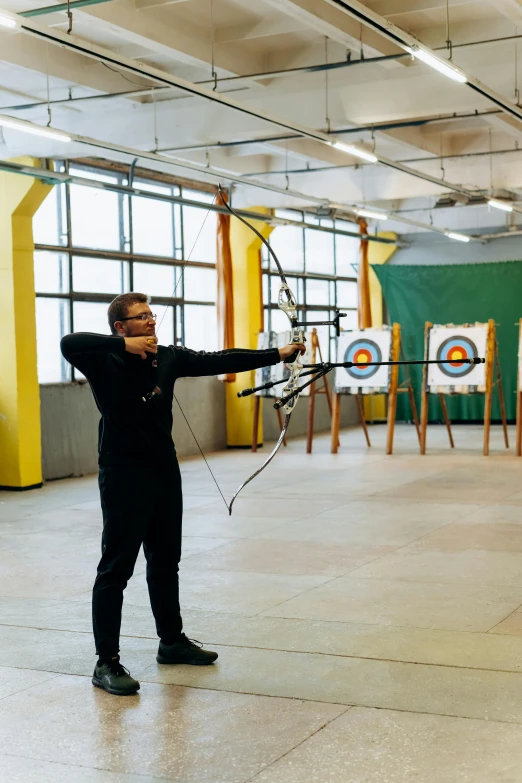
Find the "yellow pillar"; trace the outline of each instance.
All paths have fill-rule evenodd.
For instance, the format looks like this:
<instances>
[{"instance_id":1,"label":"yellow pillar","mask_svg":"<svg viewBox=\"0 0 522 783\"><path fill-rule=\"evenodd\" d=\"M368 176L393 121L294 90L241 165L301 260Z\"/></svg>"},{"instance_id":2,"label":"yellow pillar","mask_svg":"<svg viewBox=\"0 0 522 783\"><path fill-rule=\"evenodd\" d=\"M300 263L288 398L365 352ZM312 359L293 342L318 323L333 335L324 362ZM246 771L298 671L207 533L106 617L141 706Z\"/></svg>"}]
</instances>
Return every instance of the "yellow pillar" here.
<instances>
[{"instance_id":1,"label":"yellow pillar","mask_svg":"<svg viewBox=\"0 0 522 783\"><path fill-rule=\"evenodd\" d=\"M263 328L262 270L259 259L262 242L251 230L237 219L232 218L230 234L233 274L234 318L235 347L257 349L258 334ZM255 386L255 371L239 373L236 381L226 385L227 443L228 447L242 447L251 446L254 409L254 395L238 399L237 392L245 388ZM266 239L274 228L259 221L251 220L252 224ZM262 422L262 414L259 418L258 442L262 442L263 437ZM263 209L256 207L255 212L260 213Z\"/></svg>"},{"instance_id":2,"label":"yellow pillar","mask_svg":"<svg viewBox=\"0 0 522 783\"><path fill-rule=\"evenodd\" d=\"M40 402L37 371L36 332L32 218L52 187L32 178L0 171L0 333L2 337L0 384L0 488L20 490L42 486L41 457ZM20 159L26 165L39 165L31 159Z\"/></svg>"},{"instance_id":3,"label":"yellow pillar","mask_svg":"<svg viewBox=\"0 0 522 783\"><path fill-rule=\"evenodd\" d=\"M381 327L383 324L383 312L382 289L376 274L372 267L374 265L386 263L397 249L395 245L373 242L369 242L370 290L370 296L372 323L372 327ZM365 397L365 415L368 420L385 420L387 416L385 395L377 395ZM393 232L379 232L377 236L397 240L397 235Z\"/></svg>"}]
</instances>

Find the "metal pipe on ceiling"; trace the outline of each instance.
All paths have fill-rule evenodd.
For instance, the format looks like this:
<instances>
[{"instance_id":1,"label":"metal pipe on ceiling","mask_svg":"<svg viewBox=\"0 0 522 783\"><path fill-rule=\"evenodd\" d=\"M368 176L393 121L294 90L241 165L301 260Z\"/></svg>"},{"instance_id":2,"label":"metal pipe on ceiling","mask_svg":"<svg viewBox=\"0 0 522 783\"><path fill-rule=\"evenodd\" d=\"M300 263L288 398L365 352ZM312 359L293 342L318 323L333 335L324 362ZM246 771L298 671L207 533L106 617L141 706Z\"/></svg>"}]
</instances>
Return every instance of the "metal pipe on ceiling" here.
<instances>
[{"instance_id":1,"label":"metal pipe on ceiling","mask_svg":"<svg viewBox=\"0 0 522 783\"><path fill-rule=\"evenodd\" d=\"M0 170L21 175L33 177L52 185L69 184L100 189L125 195L162 201L174 204L179 204L228 215L230 214L226 207L215 204L203 203L182 197L158 193L134 186L127 186L109 182L85 178L67 173L29 166L10 161L0 160ZM274 215L255 212L234 207L236 213L247 219L260 221L276 225L286 225L306 227L322 232L362 239L382 244L400 245L401 243L396 240L369 234L362 235L358 232L315 225Z\"/></svg>"},{"instance_id":2,"label":"metal pipe on ceiling","mask_svg":"<svg viewBox=\"0 0 522 783\"><path fill-rule=\"evenodd\" d=\"M353 66L368 65L412 57L407 52L393 55L386 55L368 58L348 59L331 63L325 63L278 70L223 77L218 77L214 79L199 80L193 83L201 85L216 84L245 80L258 80L341 69ZM72 97L50 101L45 101L1 107L0 110L23 110L49 104L56 105L96 100L114 99L120 97L137 97L150 94L154 88L155 93L176 89L171 87L154 87L96 95ZM522 34L456 44L452 44L452 49L477 46L494 43L522 39ZM59 11L67 11L67 4L62 4L20 13L21 16L28 17ZM111 0L74 0L69 4L71 8L108 2ZM432 51L446 51L447 47L437 47Z\"/></svg>"},{"instance_id":3,"label":"metal pipe on ceiling","mask_svg":"<svg viewBox=\"0 0 522 783\"><path fill-rule=\"evenodd\" d=\"M63 3L55 5L32 9L31 10L19 12L19 15L26 18L50 14L57 12L67 12L75 10L75 9L87 6L110 2L110 0L71 0L71 3Z\"/></svg>"},{"instance_id":4,"label":"metal pipe on ceiling","mask_svg":"<svg viewBox=\"0 0 522 783\"><path fill-rule=\"evenodd\" d=\"M179 87L190 94L197 95L263 121L274 124L331 147L335 142L335 137L314 129L272 114L260 112L249 105L187 81L152 66L132 60L112 51L58 30L7 12L2 13L12 20L23 32L89 57L115 66L139 76L148 78L161 84ZM470 197L474 192L459 185L452 185L441 179L424 173L381 155L376 155L376 162L387 167L434 184L446 190L451 190ZM116 145L76 136L77 141L108 149L175 165L176 162L163 155L143 152ZM184 162L184 167L218 176L222 174L212 172L210 168ZM232 181L244 181L239 176L228 177ZM259 187L265 187L263 183L259 183ZM282 188L278 192L285 192ZM308 200L313 200L309 195Z\"/></svg>"},{"instance_id":5,"label":"metal pipe on ceiling","mask_svg":"<svg viewBox=\"0 0 522 783\"><path fill-rule=\"evenodd\" d=\"M322 0L346 14L382 36L411 55L411 49L418 49L420 43L425 52L438 60L435 50L431 49L423 44L414 36L400 28L384 17L379 15L357 0ZM500 108L505 113L522 121L522 107L513 103L505 96L497 92L466 72L466 86L489 100Z\"/></svg>"},{"instance_id":6,"label":"metal pipe on ceiling","mask_svg":"<svg viewBox=\"0 0 522 783\"><path fill-rule=\"evenodd\" d=\"M419 162L423 163L465 158L480 157L486 157L505 154L522 152L522 148L511 148L511 149L487 151L481 152L452 154L440 156L426 157L420 157L408 159L402 159L397 162L406 163ZM357 168L359 164L348 164L334 165L286 169L252 172L243 174L244 177L279 175L307 174L332 170L351 168Z\"/></svg>"}]
</instances>

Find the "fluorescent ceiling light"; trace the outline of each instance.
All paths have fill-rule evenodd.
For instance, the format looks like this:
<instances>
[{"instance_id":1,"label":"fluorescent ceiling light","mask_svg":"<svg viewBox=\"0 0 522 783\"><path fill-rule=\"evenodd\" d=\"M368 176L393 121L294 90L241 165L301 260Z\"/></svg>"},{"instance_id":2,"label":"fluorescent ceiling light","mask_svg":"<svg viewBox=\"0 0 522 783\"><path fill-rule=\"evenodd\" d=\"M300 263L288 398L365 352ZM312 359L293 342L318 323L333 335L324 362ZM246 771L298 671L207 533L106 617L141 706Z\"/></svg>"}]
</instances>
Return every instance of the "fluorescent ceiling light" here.
<instances>
[{"instance_id":1,"label":"fluorescent ceiling light","mask_svg":"<svg viewBox=\"0 0 522 783\"><path fill-rule=\"evenodd\" d=\"M332 142L332 145L334 148L347 153L363 159L367 161L372 163L376 163L379 159L372 153L362 149L355 146L345 144L341 142Z\"/></svg>"},{"instance_id":2,"label":"fluorescent ceiling light","mask_svg":"<svg viewBox=\"0 0 522 783\"><path fill-rule=\"evenodd\" d=\"M467 242L471 241L471 237L459 233L453 232L447 232L446 235L448 238L463 242Z\"/></svg>"},{"instance_id":3,"label":"fluorescent ceiling light","mask_svg":"<svg viewBox=\"0 0 522 783\"><path fill-rule=\"evenodd\" d=\"M439 58L421 48L413 48L407 47L407 49L412 55L439 72L455 81L462 83L467 83L467 78L462 71L446 61Z\"/></svg>"},{"instance_id":4,"label":"fluorescent ceiling light","mask_svg":"<svg viewBox=\"0 0 522 783\"><path fill-rule=\"evenodd\" d=\"M385 220L389 217L385 213L379 212L375 212L370 210L362 209L357 210L357 215L363 217L371 218L379 220Z\"/></svg>"},{"instance_id":5,"label":"fluorescent ceiling light","mask_svg":"<svg viewBox=\"0 0 522 783\"><path fill-rule=\"evenodd\" d=\"M506 201L502 201L494 199L489 199L487 203L489 206L508 212L513 212L513 205Z\"/></svg>"},{"instance_id":6,"label":"fluorescent ceiling light","mask_svg":"<svg viewBox=\"0 0 522 783\"><path fill-rule=\"evenodd\" d=\"M7 16L2 13L0 13L0 26L4 26L9 28L13 28L17 26L17 22L13 19Z\"/></svg>"},{"instance_id":7,"label":"fluorescent ceiling light","mask_svg":"<svg viewBox=\"0 0 522 783\"><path fill-rule=\"evenodd\" d=\"M70 136L63 132L49 127L38 126L38 125L28 122L14 119L9 117L0 116L0 126L6 127L11 129L36 135L54 140L65 142L71 142L72 140Z\"/></svg>"}]
</instances>

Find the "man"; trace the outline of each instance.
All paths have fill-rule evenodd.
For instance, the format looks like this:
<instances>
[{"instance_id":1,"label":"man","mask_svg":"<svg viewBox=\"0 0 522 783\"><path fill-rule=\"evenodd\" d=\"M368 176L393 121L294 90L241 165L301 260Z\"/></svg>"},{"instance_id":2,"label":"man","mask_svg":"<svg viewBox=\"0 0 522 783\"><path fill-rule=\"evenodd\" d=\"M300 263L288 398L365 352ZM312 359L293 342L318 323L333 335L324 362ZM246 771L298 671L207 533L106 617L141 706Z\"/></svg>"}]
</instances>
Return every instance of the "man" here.
<instances>
[{"instance_id":1,"label":"man","mask_svg":"<svg viewBox=\"0 0 522 783\"><path fill-rule=\"evenodd\" d=\"M303 344L261 351L233 349L213 353L197 352L185 348L159 346L155 332L156 319L149 306L149 297L139 293L128 293L117 297L109 306L108 319L112 336L87 333L75 333L65 336L61 342L62 355L88 378L101 417L98 434L100 498L103 516L102 555L97 571L92 600L93 628L98 659L93 674L93 684L116 696L136 693L141 686L119 662L119 644L123 592L131 576L142 543L147 563L146 575L151 605L160 642L156 661L161 664L209 665L217 659L217 653L205 650L184 634L179 603L178 567L181 554L182 518L182 490L180 473L172 436L172 408L174 384L177 378L241 372L275 364L290 357L297 349L304 354Z\"/></svg>"}]
</instances>

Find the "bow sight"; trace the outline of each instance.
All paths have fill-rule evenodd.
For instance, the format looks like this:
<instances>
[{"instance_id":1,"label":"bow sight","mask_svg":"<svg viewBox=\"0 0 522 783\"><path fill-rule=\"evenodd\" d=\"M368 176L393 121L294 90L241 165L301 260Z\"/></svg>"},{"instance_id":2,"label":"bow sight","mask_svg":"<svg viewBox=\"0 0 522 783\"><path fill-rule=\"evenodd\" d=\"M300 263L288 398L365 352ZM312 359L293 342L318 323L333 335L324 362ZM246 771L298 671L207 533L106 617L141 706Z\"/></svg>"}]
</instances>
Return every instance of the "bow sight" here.
<instances>
[{"instance_id":1,"label":"bow sight","mask_svg":"<svg viewBox=\"0 0 522 783\"><path fill-rule=\"evenodd\" d=\"M347 316L347 313L343 313L336 309L335 312L336 314L334 319L330 321L296 321L294 325L298 327L315 326L334 326L336 335L338 338L340 335L340 319Z\"/></svg>"}]
</instances>

